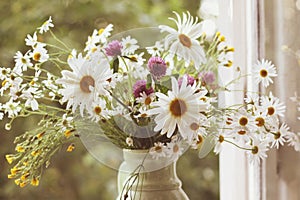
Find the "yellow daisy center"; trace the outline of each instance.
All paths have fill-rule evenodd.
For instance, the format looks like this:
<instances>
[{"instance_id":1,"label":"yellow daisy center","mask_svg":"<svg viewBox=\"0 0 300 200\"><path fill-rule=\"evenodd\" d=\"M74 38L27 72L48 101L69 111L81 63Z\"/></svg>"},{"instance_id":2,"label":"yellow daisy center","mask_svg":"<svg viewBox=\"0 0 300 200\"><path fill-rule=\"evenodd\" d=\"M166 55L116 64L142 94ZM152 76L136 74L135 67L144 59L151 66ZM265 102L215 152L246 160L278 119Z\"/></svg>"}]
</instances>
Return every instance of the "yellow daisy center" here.
<instances>
[{"instance_id":1,"label":"yellow daisy center","mask_svg":"<svg viewBox=\"0 0 300 200\"><path fill-rule=\"evenodd\" d=\"M264 118L260 117L258 117L254 120L258 123L256 124L259 128L260 127L264 126L265 122Z\"/></svg>"},{"instance_id":2,"label":"yellow daisy center","mask_svg":"<svg viewBox=\"0 0 300 200\"><path fill-rule=\"evenodd\" d=\"M179 147L176 143L173 147L173 152L176 153L179 151Z\"/></svg>"},{"instance_id":3,"label":"yellow daisy center","mask_svg":"<svg viewBox=\"0 0 300 200\"><path fill-rule=\"evenodd\" d=\"M90 86L94 86L93 87L95 86L95 82L94 78L88 75L87 76L83 76L81 80L80 81L80 88L83 92L88 93L92 92L90 90Z\"/></svg>"},{"instance_id":4,"label":"yellow daisy center","mask_svg":"<svg viewBox=\"0 0 300 200\"><path fill-rule=\"evenodd\" d=\"M221 143L225 140L223 135L220 135L218 141Z\"/></svg>"},{"instance_id":5,"label":"yellow daisy center","mask_svg":"<svg viewBox=\"0 0 300 200\"><path fill-rule=\"evenodd\" d=\"M156 152L161 153L162 152L162 148L160 146L156 146L155 149Z\"/></svg>"},{"instance_id":6,"label":"yellow daisy center","mask_svg":"<svg viewBox=\"0 0 300 200\"><path fill-rule=\"evenodd\" d=\"M39 61L41 57L41 54L38 52L33 55L33 59L36 61Z\"/></svg>"},{"instance_id":7,"label":"yellow daisy center","mask_svg":"<svg viewBox=\"0 0 300 200\"><path fill-rule=\"evenodd\" d=\"M246 131L244 130L239 130L237 133L240 135L245 135L246 133Z\"/></svg>"},{"instance_id":8,"label":"yellow daisy center","mask_svg":"<svg viewBox=\"0 0 300 200\"><path fill-rule=\"evenodd\" d=\"M263 69L261 70L260 71L260 76L264 78L268 76L268 71L264 69Z\"/></svg>"},{"instance_id":9,"label":"yellow daisy center","mask_svg":"<svg viewBox=\"0 0 300 200\"><path fill-rule=\"evenodd\" d=\"M146 97L145 102L144 100L145 105L150 105L150 104L152 101L150 97Z\"/></svg>"},{"instance_id":10,"label":"yellow daisy center","mask_svg":"<svg viewBox=\"0 0 300 200\"><path fill-rule=\"evenodd\" d=\"M281 133L279 132L278 132L274 135L274 139L276 139L276 140L280 138L281 137Z\"/></svg>"},{"instance_id":11,"label":"yellow daisy center","mask_svg":"<svg viewBox=\"0 0 300 200\"><path fill-rule=\"evenodd\" d=\"M187 110L187 106L184 100L180 99L174 99L170 104L170 105L169 109L173 116L177 117L181 117Z\"/></svg>"},{"instance_id":12,"label":"yellow daisy center","mask_svg":"<svg viewBox=\"0 0 300 200\"><path fill-rule=\"evenodd\" d=\"M267 111L268 109L268 115L272 115L276 112L275 111L274 107L268 107Z\"/></svg>"},{"instance_id":13,"label":"yellow daisy center","mask_svg":"<svg viewBox=\"0 0 300 200\"><path fill-rule=\"evenodd\" d=\"M242 126L246 126L248 124L248 120L247 117L241 117L239 120L239 124Z\"/></svg>"},{"instance_id":14,"label":"yellow daisy center","mask_svg":"<svg viewBox=\"0 0 300 200\"><path fill-rule=\"evenodd\" d=\"M196 123L192 123L191 125L190 123L190 129L194 131L198 130L200 126Z\"/></svg>"},{"instance_id":15,"label":"yellow daisy center","mask_svg":"<svg viewBox=\"0 0 300 200\"><path fill-rule=\"evenodd\" d=\"M252 154L257 154L259 150L257 146L254 146L251 151L252 151Z\"/></svg>"},{"instance_id":16,"label":"yellow daisy center","mask_svg":"<svg viewBox=\"0 0 300 200\"><path fill-rule=\"evenodd\" d=\"M94 109L94 111L98 116L100 114L102 110L100 106L96 106Z\"/></svg>"},{"instance_id":17,"label":"yellow daisy center","mask_svg":"<svg viewBox=\"0 0 300 200\"><path fill-rule=\"evenodd\" d=\"M185 34L181 34L178 36L180 41L183 46L190 48L192 45L191 39L187 36Z\"/></svg>"}]
</instances>

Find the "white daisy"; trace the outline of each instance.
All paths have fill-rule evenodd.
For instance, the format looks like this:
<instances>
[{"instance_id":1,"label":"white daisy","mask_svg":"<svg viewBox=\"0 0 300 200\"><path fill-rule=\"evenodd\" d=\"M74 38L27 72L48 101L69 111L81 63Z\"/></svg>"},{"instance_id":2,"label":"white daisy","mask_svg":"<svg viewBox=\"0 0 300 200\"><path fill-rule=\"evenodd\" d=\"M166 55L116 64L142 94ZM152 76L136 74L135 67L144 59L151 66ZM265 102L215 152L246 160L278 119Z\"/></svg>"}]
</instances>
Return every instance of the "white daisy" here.
<instances>
[{"instance_id":1,"label":"white daisy","mask_svg":"<svg viewBox=\"0 0 300 200\"><path fill-rule=\"evenodd\" d=\"M42 95L41 96L41 91L38 91L38 88L34 88L30 87L30 88L24 91L22 91L22 95L20 97L26 100L25 102L25 106L27 107L31 107L31 108L33 111L38 110L39 105L37 100L36 99L36 98L40 98Z\"/></svg>"},{"instance_id":2,"label":"white daisy","mask_svg":"<svg viewBox=\"0 0 300 200\"><path fill-rule=\"evenodd\" d=\"M48 60L49 58L49 53L48 55L47 51L42 44L38 43L37 45L29 55L34 61L42 63Z\"/></svg>"},{"instance_id":3,"label":"white daisy","mask_svg":"<svg viewBox=\"0 0 300 200\"><path fill-rule=\"evenodd\" d=\"M288 134L286 136L287 141L289 145L290 146L294 147L294 148L296 151L300 151L300 133L288 132Z\"/></svg>"},{"instance_id":4,"label":"white daisy","mask_svg":"<svg viewBox=\"0 0 300 200\"><path fill-rule=\"evenodd\" d=\"M153 57L156 56L160 56L161 52L165 49L163 49L163 46L160 41L156 41L154 46L148 47L146 47L147 52Z\"/></svg>"},{"instance_id":5,"label":"white daisy","mask_svg":"<svg viewBox=\"0 0 300 200\"><path fill-rule=\"evenodd\" d=\"M247 142L250 138L252 135L253 130L257 129L256 128L255 122L253 117L244 109L241 109L234 113L234 114L232 117L232 121L229 127L232 129L230 132L237 142L239 142L241 140L245 142Z\"/></svg>"},{"instance_id":6,"label":"white daisy","mask_svg":"<svg viewBox=\"0 0 300 200\"><path fill-rule=\"evenodd\" d=\"M259 164L261 159L265 159L267 156L266 152L268 151L268 143L265 141L261 141L256 138L253 138L252 143L250 147L251 150L250 150L247 152L251 163L256 164L254 165Z\"/></svg>"},{"instance_id":7,"label":"white daisy","mask_svg":"<svg viewBox=\"0 0 300 200\"><path fill-rule=\"evenodd\" d=\"M148 106L152 103L155 98L155 94L153 93L152 93L148 95L143 91L140 95L141 96L136 99L137 103L139 103L143 106Z\"/></svg>"},{"instance_id":8,"label":"white daisy","mask_svg":"<svg viewBox=\"0 0 300 200\"><path fill-rule=\"evenodd\" d=\"M162 143L160 142L156 142L158 143L154 143L154 146L150 148L149 153L154 159L157 159L162 158L167 156L167 152L168 150L166 146Z\"/></svg>"},{"instance_id":9,"label":"white daisy","mask_svg":"<svg viewBox=\"0 0 300 200\"><path fill-rule=\"evenodd\" d=\"M108 118L109 116L108 112L106 108L106 101L100 98L96 98L92 104L88 109L89 116L93 121L97 122L102 119L104 118Z\"/></svg>"},{"instance_id":10,"label":"white daisy","mask_svg":"<svg viewBox=\"0 0 300 200\"><path fill-rule=\"evenodd\" d=\"M68 59L68 63L72 71L64 70L61 72L63 77L57 80L55 83L62 84L64 88L59 90L63 97L61 101L64 102L68 102L67 109L71 107L74 113L77 107L78 105L82 116L84 109L89 107L92 103L97 95L108 95L106 88L109 84L109 80L112 76L112 72L109 65L108 61L104 58L100 57L97 59L87 60L83 58L79 53L78 58L72 57Z\"/></svg>"},{"instance_id":11,"label":"white daisy","mask_svg":"<svg viewBox=\"0 0 300 200\"><path fill-rule=\"evenodd\" d=\"M15 72L20 72L17 74L21 75L23 71L27 71L27 67L32 67L33 65L30 60L30 57L32 57L28 55L28 51L24 56L19 50L14 57L15 59L15 68L16 68Z\"/></svg>"},{"instance_id":12,"label":"white daisy","mask_svg":"<svg viewBox=\"0 0 300 200\"><path fill-rule=\"evenodd\" d=\"M133 141L132 137L127 137L126 140L126 144L130 147L132 147L134 145L134 141Z\"/></svg>"},{"instance_id":13,"label":"white daisy","mask_svg":"<svg viewBox=\"0 0 300 200\"><path fill-rule=\"evenodd\" d=\"M19 102L14 102L12 98L9 101L4 104L3 103L2 109L3 107L5 115L7 113L8 113L8 117L11 118L18 116L18 114L21 110L20 102L18 101Z\"/></svg>"},{"instance_id":14,"label":"white daisy","mask_svg":"<svg viewBox=\"0 0 300 200\"><path fill-rule=\"evenodd\" d=\"M121 43L123 47L122 52L123 55L127 55L134 54L134 52L140 47L137 44L137 40L133 38L130 37L132 36L127 36L126 38L122 38L122 39Z\"/></svg>"},{"instance_id":15,"label":"white daisy","mask_svg":"<svg viewBox=\"0 0 300 200\"><path fill-rule=\"evenodd\" d=\"M50 28L50 27L54 27L54 23L53 25L51 15L48 20L43 23L41 27L37 28L38 29L40 34L41 34L48 31Z\"/></svg>"},{"instance_id":16,"label":"white daisy","mask_svg":"<svg viewBox=\"0 0 300 200\"><path fill-rule=\"evenodd\" d=\"M156 125L153 131L160 131L161 129L161 134L166 134L170 138L173 134L177 127L183 139L192 138L192 136L188 135L191 131L187 131L189 127L191 121L198 121L199 117L199 113L202 111L206 111L207 107L206 103L200 100L204 93L197 93L197 88L193 87L196 85L191 86L187 84L187 78L184 76L180 89L177 80L173 77L171 78L172 86L172 90L168 90L168 95L158 92L156 94L158 101L152 103L153 108L149 110L149 115L158 115L154 118Z\"/></svg>"},{"instance_id":17,"label":"white daisy","mask_svg":"<svg viewBox=\"0 0 300 200\"><path fill-rule=\"evenodd\" d=\"M35 47L38 42L37 34L38 33L34 32L33 36L32 36L28 34L27 33L27 38L25 38L25 42L27 46Z\"/></svg>"},{"instance_id":18,"label":"white daisy","mask_svg":"<svg viewBox=\"0 0 300 200\"><path fill-rule=\"evenodd\" d=\"M278 131L275 134L274 132L273 140L271 146L271 148L276 147L278 150L279 146L279 145L283 145L286 141L285 138L288 134L289 127L284 123L280 126L280 127Z\"/></svg>"},{"instance_id":19,"label":"white daisy","mask_svg":"<svg viewBox=\"0 0 300 200\"><path fill-rule=\"evenodd\" d=\"M179 142L177 141L172 141L168 143L167 142L167 147L168 151L167 152L167 156L171 158L172 160L176 160L182 155L184 150L183 147L181 147Z\"/></svg>"},{"instance_id":20,"label":"white daisy","mask_svg":"<svg viewBox=\"0 0 300 200\"><path fill-rule=\"evenodd\" d=\"M215 139L215 146L213 151L215 154L219 154L222 150L223 146L224 146L225 138L224 134L222 132L218 132Z\"/></svg>"},{"instance_id":21,"label":"white daisy","mask_svg":"<svg viewBox=\"0 0 300 200\"><path fill-rule=\"evenodd\" d=\"M257 84L262 83L263 87L268 87L270 83L273 83L272 77L276 77L277 76L276 72L276 68L275 68L274 64L270 63L272 62L267 60L262 59L262 61L257 61L257 62L254 66L253 72L255 80L255 81Z\"/></svg>"},{"instance_id":22,"label":"white daisy","mask_svg":"<svg viewBox=\"0 0 300 200\"><path fill-rule=\"evenodd\" d=\"M105 43L107 42L107 38L111 35L111 31L113 30L113 26L114 25L110 24L108 25L103 29L101 29L98 31L99 39L101 43Z\"/></svg>"},{"instance_id":23,"label":"white daisy","mask_svg":"<svg viewBox=\"0 0 300 200\"><path fill-rule=\"evenodd\" d=\"M11 69L10 68L0 67L0 80L3 80L9 77L11 72Z\"/></svg>"},{"instance_id":24,"label":"white daisy","mask_svg":"<svg viewBox=\"0 0 300 200\"><path fill-rule=\"evenodd\" d=\"M267 114L268 115L274 117L279 116L284 117L284 113L286 109L286 107L284 103L279 101L281 100L280 99L276 97L273 96L272 91L271 93L270 91L269 96L263 96L261 99L261 106L262 112L266 112Z\"/></svg>"},{"instance_id":25,"label":"white daisy","mask_svg":"<svg viewBox=\"0 0 300 200\"><path fill-rule=\"evenodd\" d=\"M182 20L179 15L175 12L174 12L177 17L177 20L173 18L169 18L176 23L178 31L168 26L162 25L159 26L162 32L169 32L165 39L165 49L170 48L170 53L177 55L179 59L184 59L188 65L192 61L197 68L200 64L206 62L205 52L197 39L203 34L202 28L202 24L198 22L198 18L194 19L189 12L183 14Z\"/></svg>"},{"instance_id":26,"label":"white daisy","mask_svg":"<svg viewBox=\"0 0 300 200\"><path fill-rule=\"evenodd\" d=\"M99 37L98 32L97 30L94 30L91 36L88 36L88 39L85 44L86 44L86 46L84 50L85 51L91 51L96 48L97 48L97 45L95 44L99 43L100 39L100 35Z\"/></svg>"}]
</instances>

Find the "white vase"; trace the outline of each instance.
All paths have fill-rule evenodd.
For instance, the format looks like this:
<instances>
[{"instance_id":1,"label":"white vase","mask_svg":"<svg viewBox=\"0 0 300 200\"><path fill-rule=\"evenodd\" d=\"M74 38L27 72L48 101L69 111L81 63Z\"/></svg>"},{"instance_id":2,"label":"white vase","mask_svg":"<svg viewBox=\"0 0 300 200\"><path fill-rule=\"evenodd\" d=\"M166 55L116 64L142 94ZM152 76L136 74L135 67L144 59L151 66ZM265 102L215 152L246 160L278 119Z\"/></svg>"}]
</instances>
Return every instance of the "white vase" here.
<instances>
[{"instance_id":1,"label":"white vase","mask_svg":"<svg viewBox=\"0 0 300 200\"><path fill-rule=\"evenodd\" d=\"M183 200L189 200L188 196L185 193L181 188L182 184L177 176L176 171L176 161L172 161L170 158L166 158L154 159L145 151L141 150L123 150L124 161L122 163L119 168L118 177L118 189L119 195L117 200Z\"/></svg>"}]
</instances>

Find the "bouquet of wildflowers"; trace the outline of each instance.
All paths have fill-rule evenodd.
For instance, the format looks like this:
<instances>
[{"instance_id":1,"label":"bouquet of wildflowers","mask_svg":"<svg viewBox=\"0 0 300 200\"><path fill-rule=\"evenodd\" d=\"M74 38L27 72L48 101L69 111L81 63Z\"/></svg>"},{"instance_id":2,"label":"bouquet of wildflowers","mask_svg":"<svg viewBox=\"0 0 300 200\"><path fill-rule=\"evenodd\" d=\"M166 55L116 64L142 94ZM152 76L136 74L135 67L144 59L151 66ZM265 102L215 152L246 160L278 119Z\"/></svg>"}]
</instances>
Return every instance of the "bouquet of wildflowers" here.
<instances>
[{"instance_id":1,"label":"bouquet of wildflowers","mask_svg":"<svg viewBox=\"0 0 300 200\"><path fill-rule=\"evenodd\" d=\"M229 86L236 83L243 76L240 71L234 69L232 58L234 48L227 45L225 37L217 31L210 38L205 34L203 21L191 16L188 12L181 15L174 13L177 18L169 18L176 23L176 29L162 24L157 29L161 38L144 47L139 43L143 42L130 35L116 39L112 35L113 25L109 25L103 29L93 31L92 35L88 37L84 51L80 53L60 41L50 29L54 27L51 17L31 35L27 35L25 41L30 50L24 53L18 51L15 56L15 66L11 68L1 68L0 78L2 82L0 90L0 94L5 101L0 105L0 119L9 119L4 128L10 130L15 119L35 115L41 118L35 129L29 130L15 138L15 153L6 155L6 159L13 166L8 177L14 179L16 184L22 187L28 184L38 185L41 177L42 168L48 166L52 155L62 148L64 144L69 144L66 150L70 152L75 148L72 139L88 133L77 131L85 126L82 119L99 125L99 134L106 140L123 149L146 149L153 158L170 157L175 160L183 153L185 145L194 149L203 150L203 142L207 141L217 154L222 150L222 145L226 142L246 151L254 163L266 157L267 150L273 147L277 148L288 140L290 145L297 146L299 138L278 118L284 116L285 105L271 93L266 96L254 93L248 93L244 104L219 108L218 103L218 94L223 91L230 92ZM253 74L257 83L267 87L276 75L275 67L269 60L260 60L253 66ZM219 83L218 68L235 71L237 78L226 85ZM53 37L52 43L40 42L39 38L46 33ZM147 40L146 36L142 39Z\"/></svg>"}]
</instances>

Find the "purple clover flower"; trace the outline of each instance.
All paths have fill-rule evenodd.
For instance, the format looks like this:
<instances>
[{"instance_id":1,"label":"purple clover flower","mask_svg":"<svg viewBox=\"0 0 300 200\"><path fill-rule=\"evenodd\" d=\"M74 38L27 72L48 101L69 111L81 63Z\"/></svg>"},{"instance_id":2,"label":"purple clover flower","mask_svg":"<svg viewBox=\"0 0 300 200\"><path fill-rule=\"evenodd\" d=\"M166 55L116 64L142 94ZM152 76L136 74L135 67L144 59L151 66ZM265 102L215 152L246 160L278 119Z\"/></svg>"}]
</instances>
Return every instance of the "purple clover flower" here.
<instances>
[{"instance_id":1,"label":"purple clover flower","mask_svg":"<svg viewBox=\"0 0 300 200\"><path fill-rule=\"evenodd\" d=\"M133 85L133 89L134 97L136 98L141 97L141 93L145 92L146 95L150 95L150 94L154 93L154 91L152 87L151 87L147 89L146 86L147 82L146 84L146 80L139 80Z\"/></svg>"},{"instance_id":2,"label":"purple clover flower","mask_svg":"<svg viewBox=\"0 0 300 200\"><path fill-rule=\"evenodd\" d=\"M115 57L116 56L120 56L121 54L121 50L123 47L121 43L117 40L113 40L113 41L109 43L107 47L105 48L106 54L107 56L111 56Z\"/></svg>"},{"instance_id":3,"label":"purple clover flower","mask_svg":"<svg viewBox=\"0 0 300 200\"><path fill-rule=\"evenodd\" d=\"M202 72L198 74L200 75L198 76L205 85L209 85L213 83L216 79L214 72L210 71L206 72Z\"/></svg>"},{"instance_id":4,"label":"purple clover flower","mask_svg":"<svg viewBox=\"0 0 300 200\"><path fill-rule=\"evenodd\" d=\"M188 85L192 86L195 82L195 81L194 77L191 76L187 74L185 75L187 78L187 85ZM179 89L181 86L183 81L183 77L180 77L178 80Z\"/></svg>"},{"instance_id":5,"label":"purple clover flower","mask_svg":"<svg viewBox=\"0 0 300 200\"><path fill-rule=\"evenodd\" d=\"M158 57L151 57L148 62L148 66L149 70L153 77L154 78L158 80L166 74L167 66L165 62L162 58Z\"/></svg>"}]
</instances>

